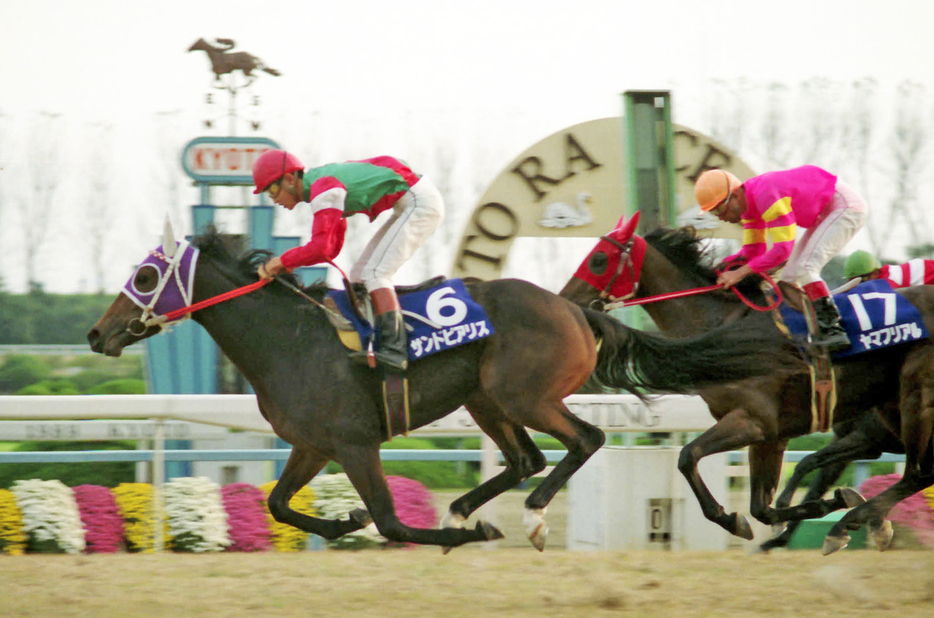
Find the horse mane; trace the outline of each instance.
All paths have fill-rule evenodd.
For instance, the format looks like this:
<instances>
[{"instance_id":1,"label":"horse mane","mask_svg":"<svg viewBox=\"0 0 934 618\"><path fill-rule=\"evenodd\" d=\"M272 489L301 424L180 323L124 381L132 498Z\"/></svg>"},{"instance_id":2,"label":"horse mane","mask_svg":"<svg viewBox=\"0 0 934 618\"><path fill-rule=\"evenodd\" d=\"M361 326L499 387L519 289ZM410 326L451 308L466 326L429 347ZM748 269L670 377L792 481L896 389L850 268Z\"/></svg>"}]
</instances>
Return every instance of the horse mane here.
<instances>
[{"instance_id":1,"label":"horse mane","mask_svg":"<svg viewBox=\"0 0 934 618\"><path fill-rule=\"evenodd\" d=\"M710 249L703 244L704 239L696 235L694 228L668 228L662 227L647 233L644 237L647 243L661 253L680 270L703 285L710 285L716 282L717 273L710 259ZM739 291L748 298L762 298L762 293L759 287L759 279L754 277L748 277L738 285Z\"/></svg>"},{"instance_id":2,"label":"horse mane","mask_svg":"<svg viewBox=\"0 0 934 618\"><path fill-rule=\"evenodd\" d=\"M257 268L274 255L271 251L260 249L249 249L238 256L234 255L227 240L213 225L209 225L202 234L196 235L190 243L201 251L201 255L210 259L232 279L243 285L257 281ZM316 283L309 286L304 286L293 273L281 273L278 277L310 294L323 295L327 288L326 283L322 282ZM284 290L281 286L267 286L266 290L276 288Z\"/></svg>"}]
</instances>

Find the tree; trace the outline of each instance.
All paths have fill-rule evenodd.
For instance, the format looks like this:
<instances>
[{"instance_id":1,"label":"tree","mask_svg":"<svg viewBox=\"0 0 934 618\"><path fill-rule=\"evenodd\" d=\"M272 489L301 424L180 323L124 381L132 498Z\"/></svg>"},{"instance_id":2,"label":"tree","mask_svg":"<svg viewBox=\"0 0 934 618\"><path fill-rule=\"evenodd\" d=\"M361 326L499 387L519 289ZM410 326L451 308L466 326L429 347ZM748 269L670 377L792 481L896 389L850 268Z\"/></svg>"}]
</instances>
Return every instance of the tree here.
<instances>
[{"instance_id":1,"label":"tree","mask_svg":"<svg viewBox=\"0 0 934 618\"><path fill-rule=\"evenodd\" d=\"M60 165L63 124L60 115L41 111L33 120L28 141L23 150L25 156L22 174L25 186L25 193L21 194L17 201L25 245L25 258L24 267L28 286L30 290L42 289L37 274L36 259L46 238L54 213L56 194L61 173Z\"/></svg>"},{"instance_id":2,"label":"tree","mask_svg":"<svg viewBox=\"0 0 934 618\"><path fill-rule=\"evenodd\" d=\"M917 195L917 180L921 175L925 162L921 155L929 139L929 129L924 115L926 95L924 85L906 79L898 87L895 123L889 145L893 155L894 167L890 175L895 192L892 198L890 210L890 223L883 232L880 241L880 248L885 251L898 219L902 219L906 225L911 245L915 246L922 245L927 242L925 217L921 209L916 207Z\"/></svg>"},{"instance_id":3,"label":"tree","mask_svg":"<svg viewBox=\"0 0 934 618\"><path fill-rule=\"evenodd\" d=\"M85 215L86 236L90 245L91 259L97 293L101 294L105 292L106 270L108 264L105 258L106 241L113 212L113 205L111 193L111 180L115 174L112 163L113 135L113 125L108 123L95 123L88 127L89 137L86 143L90 145L86 161L89 166L85 176L88 183L88 191L86 200Z\"/></svg>"}]
</instances>

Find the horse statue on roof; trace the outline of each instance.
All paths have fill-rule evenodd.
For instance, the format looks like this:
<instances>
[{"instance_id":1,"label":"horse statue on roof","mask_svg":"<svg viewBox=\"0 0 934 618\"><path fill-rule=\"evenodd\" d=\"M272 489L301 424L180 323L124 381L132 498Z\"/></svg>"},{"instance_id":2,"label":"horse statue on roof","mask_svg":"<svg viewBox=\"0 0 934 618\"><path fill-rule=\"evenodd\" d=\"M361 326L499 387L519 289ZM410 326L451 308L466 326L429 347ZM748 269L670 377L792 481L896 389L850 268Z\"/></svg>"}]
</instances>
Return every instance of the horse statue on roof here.
<instances>
[{"instance_id":1,"label":"horse statue on roof","mask_svg":"<svg viewBox=\"0 0 934 618\"><path fill-rule=\"evenodd\" d=\"M257 57L243 51L231 52L235 45L233 39L219 38L215 39L216 45L211 44L201 37L187 51L205 51L210 59L212 71L215 75L215 81L219 82L222 75L231 74L235 71L240 70L246 78L249 85L256 77L252 72L258 69L274 76L282 75L278 70L268 67Z\"/></svg>"}]
</instances>

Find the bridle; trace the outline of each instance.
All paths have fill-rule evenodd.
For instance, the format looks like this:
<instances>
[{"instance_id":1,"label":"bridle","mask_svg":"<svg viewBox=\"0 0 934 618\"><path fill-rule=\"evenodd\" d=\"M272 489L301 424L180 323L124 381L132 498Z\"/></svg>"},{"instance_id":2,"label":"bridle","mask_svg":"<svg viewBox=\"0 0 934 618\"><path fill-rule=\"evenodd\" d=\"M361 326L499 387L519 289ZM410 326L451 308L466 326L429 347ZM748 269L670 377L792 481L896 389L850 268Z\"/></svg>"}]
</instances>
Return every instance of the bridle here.
<instances>
[{"instance_id":1,"label":"bridle","mask_svg":"<svg viewBox=\"0 0 934 618\"><path fill-rule=\"evenodd\" d=\"M152 297L147 304L137 294L148 295L149 293L142 294L132 287L132 282L136 275L136 272L123 292L134 302L143 309L141 315L130 320L125 330L135 336L142 336L151 327L158 326L161 330L179 323L190 316L190 312L179 316L171 316L172 311L162 315L157 314L155 308L170 283L174 283L184 306L191 306L191 290L199 251L189 245L188 241L180 241L171 256L157 250L150 251L148 255L165 264L165 269L158 269L161 275L156 287L152 293ZM190 270L187 283L183 281L180 266L187 257L190 262ZM146 266L156 266L151 259L141 264L137 271Z\"/></svg>"}]
</instances>

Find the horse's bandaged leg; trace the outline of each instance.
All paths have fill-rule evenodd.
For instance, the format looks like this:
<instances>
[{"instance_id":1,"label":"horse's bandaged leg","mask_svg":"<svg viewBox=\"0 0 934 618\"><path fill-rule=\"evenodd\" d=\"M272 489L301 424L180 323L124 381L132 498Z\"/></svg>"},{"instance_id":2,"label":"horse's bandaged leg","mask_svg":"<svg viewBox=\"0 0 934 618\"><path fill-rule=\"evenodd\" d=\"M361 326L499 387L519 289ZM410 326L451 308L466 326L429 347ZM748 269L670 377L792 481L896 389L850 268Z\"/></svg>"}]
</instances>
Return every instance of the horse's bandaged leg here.
<instances>
[{"instance_id":1,"label":"horse's bandaged leg","mask_svg":"<svg viewBox=\"0 0 934 618\"><path fill-rule=\"evenodd\" d=\"M528 537L534 547L540 551L543 550L549 529L547 524L544 519L547 508L535 509L530 509L526 508L523 517L523 526Z\"/></svg>"}]
</instances>

